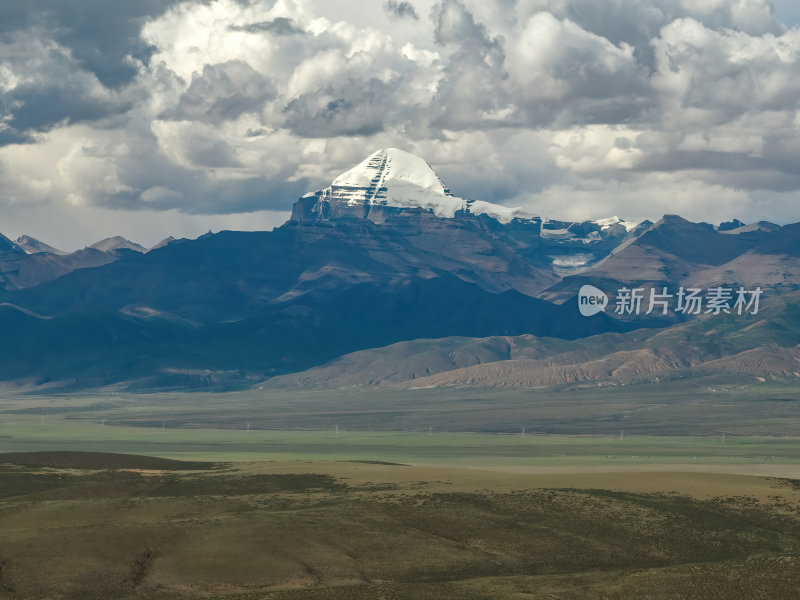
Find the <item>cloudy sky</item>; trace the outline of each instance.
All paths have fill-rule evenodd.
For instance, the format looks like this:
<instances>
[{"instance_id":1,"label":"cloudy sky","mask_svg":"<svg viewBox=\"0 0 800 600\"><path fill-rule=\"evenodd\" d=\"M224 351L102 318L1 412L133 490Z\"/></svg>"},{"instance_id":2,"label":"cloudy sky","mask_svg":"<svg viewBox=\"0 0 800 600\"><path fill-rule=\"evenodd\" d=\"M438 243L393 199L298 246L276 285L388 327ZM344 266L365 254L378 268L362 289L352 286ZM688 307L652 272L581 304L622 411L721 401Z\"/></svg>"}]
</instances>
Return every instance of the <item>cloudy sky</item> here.
<instances>
[{"instance_id":1,"label":"cloudy sky","mask_svg":"<svg viewBox=\"0 0 800 600\"><path fill-rule=\"evenodd\" d=\"M195 236L210 229L268 229L285 221L295 197L318 188L380 147L395 146L425 157L456 195L514 206L555 218L583 219L616 215L633 221L674 212L695 220L800 221L800 9L794 0L470 0L146 0L112 3L102 0L0 1L0 231L11 237L26 233L69 250L117 233L149 245L168 235Z\"/></svg>"}]
</instances>

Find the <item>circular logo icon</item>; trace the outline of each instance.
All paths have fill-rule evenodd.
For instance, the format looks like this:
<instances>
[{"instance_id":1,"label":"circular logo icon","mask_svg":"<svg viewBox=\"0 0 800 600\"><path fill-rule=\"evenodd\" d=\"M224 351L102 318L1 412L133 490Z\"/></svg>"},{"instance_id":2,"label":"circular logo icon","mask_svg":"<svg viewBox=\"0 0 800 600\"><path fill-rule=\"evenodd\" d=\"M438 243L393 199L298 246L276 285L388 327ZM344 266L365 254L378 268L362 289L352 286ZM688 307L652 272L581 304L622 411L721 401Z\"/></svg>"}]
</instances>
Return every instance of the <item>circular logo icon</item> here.
<instances>
[{"instance_id":1,"label":"circular logo icon","mask_svg":"<svg viewBox=\"0 0 800 600\"><path fill-rule=\"evenodd\" d=\"M581 287L578 294L578 305L581 315L588 317L604 311L608 303L608 297L603 291L592 285L587 284Z\"/></svg>"}]
</instances>

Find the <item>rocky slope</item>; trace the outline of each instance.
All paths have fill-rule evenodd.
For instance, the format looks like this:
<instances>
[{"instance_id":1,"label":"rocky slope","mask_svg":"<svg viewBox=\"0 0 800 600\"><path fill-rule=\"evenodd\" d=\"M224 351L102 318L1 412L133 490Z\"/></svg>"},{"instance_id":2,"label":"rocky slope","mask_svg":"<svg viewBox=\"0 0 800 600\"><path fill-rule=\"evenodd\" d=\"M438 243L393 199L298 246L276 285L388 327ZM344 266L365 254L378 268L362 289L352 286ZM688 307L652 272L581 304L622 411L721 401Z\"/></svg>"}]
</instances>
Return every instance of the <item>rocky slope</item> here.
<instances>
[{"instance_id":1,"label":"rocky slope","mask_svg":"<svg viewBox=\"0 0 800 600\"><path fill-rule=\"evenodd\" d=\"M389 388L520 388L585 383L615 385L646 381L727 375L791 379L800 377L800 292L769 299L761 315L708 315L661 330L638 330L622 334L605 334L573 340L553 339L527 335L482 338L455 338L406 342L349 354L325 365L302 372L273 378L267 383L269 387L340 388L371 386Z\"/></svg>"}]
</instances>

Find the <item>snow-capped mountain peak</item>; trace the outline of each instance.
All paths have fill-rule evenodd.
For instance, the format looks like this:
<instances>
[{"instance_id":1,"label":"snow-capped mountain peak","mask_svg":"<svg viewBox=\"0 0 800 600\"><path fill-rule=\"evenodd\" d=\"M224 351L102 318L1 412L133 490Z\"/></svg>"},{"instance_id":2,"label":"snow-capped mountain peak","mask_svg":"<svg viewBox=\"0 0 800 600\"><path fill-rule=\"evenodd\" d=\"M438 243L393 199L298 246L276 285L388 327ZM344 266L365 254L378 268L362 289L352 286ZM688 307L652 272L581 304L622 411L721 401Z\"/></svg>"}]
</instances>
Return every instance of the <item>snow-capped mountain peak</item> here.
<instances>
[{"instance_id":1,"label":"snow-capped mountain peak","mask_svg":"<svg viewBox=\"0 0 800 600\"><path fill-rule=\"evenodd\" d=\"M396 148L384 148L373 153L356 166L336 177L332 183L332 187L363 188L369 191L368 200L374 202L383 198L403 201L397 197L396 186L410 186L428 195L440 197L452 195L426 161L420 157Z\"/></svg>"},{"instance_id":2,"label":"snow-capped mountain peak","mask_svg":"<svg viewBox=\"0 0 800 600\"><path fill-rule=\"evenodd\" d=\"M616 225L622 225L628 231L635 229L639 224L639 222L626 221L616 216L606 218L593 220L592 222L600 226L602 230L605 230Z\"/></svg>"},{"instance_id":3,"label":"snow-capped mountain peak","mask_svg":"<svg viewBox=\"0 0 800 600\"><path fill-rule=\"evenodd\" d=\"M334 179L330 187L307 195L330 203L354 207L383 206L401 208L420 208L431 210L438 216L451 217L459 210L465 208L465 201L452 195L426 161L420 157L396 148L386 148L374 152L357 165Z\"/></svg>"},{"instance_id":4,"label":"snow-capped mountain peak","mask_svg":"<svg viewBox=\"0 0 800 600\"><path fill-rule=\"evenodd\" d=\"M292 219L296 221L323 220L346 218L362 218L381 223L391 211L407 209L422 209L431 212L438 217L452 218L461 211L477 215L487 215L504 224L516 219L540 222L540 218L521 208L510 207L479 200L464 199L453 195L424 158L396 148L385 148L373 152L358 164L335 178L329 187L305 195L295 204ZM631 231L638 224L623 221L617 217L592 221L602 231L621 225L621 231ZM561 237L577 237L574 233L565 230L572 224L566 221ZM561 233L550 226L551 231L545 232L551 238Z\"/></svg>"},{"instance_id":5,"label":"snow-capped mountain peak","mask_svg":"<svg viewBox=\"0 0 800 600\"><path fill-rule=\"evenodd\" d=\"M336 177L328 188L307 194L302 200L311 201L317 203L312 210L319 218L335 218L345 215L372 219L379 218L383 207L400 209L419 208L430 211L438 217L453 218L458 211L466 211L476 214L486 214L506 223L517 217L531 217L520 209L507 207L483 201L468 200L454 196L431 167L423 158L396 148L384 148L371 154L356 166Z\"/></svg>"},{"instance_id":6,"label":"snow-capped mountain peak","mask_svg":"<svg viewBox=\"0 0 800 600\"><path fill-rule=\"evenodd\" d=\"M22 235L16 240L16 244L26 252L26 254L51 253L49 254L63 255L68 254L28 235Z\"/></svg>"}]
</instances>

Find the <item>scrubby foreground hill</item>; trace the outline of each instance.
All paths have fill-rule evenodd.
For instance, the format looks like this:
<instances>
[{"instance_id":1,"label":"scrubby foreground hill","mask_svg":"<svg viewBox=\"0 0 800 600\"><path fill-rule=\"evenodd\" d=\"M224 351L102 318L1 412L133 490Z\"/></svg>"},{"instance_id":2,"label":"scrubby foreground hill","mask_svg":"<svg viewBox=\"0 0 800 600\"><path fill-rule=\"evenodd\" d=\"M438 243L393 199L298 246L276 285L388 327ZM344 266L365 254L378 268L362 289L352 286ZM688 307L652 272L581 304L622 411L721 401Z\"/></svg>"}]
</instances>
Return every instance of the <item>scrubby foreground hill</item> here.
<instances>
[{"instance_id":1,"label":"scrubby foreground hill","mask_svg":"<svg viewBox=\"0 0 800 600\"><path fill-rule=\"evenodd\" d=\"M181 471L177 464L130 463L125 469L102 468L101 454L89 468L34 470L18 457L0 459L0 529L4 530L0 559L0 595L9 600L68 600L228 598L234 599L353 598L442 599L533 597L559 599L667 600L676 598L789 600L800 587L800 526L798 481L707 473L624 473L553 475L516 475L470 469L444 469L358 463L253 463L238 467L215 465L211 470Z\"/></svg>"}]
</instances>

